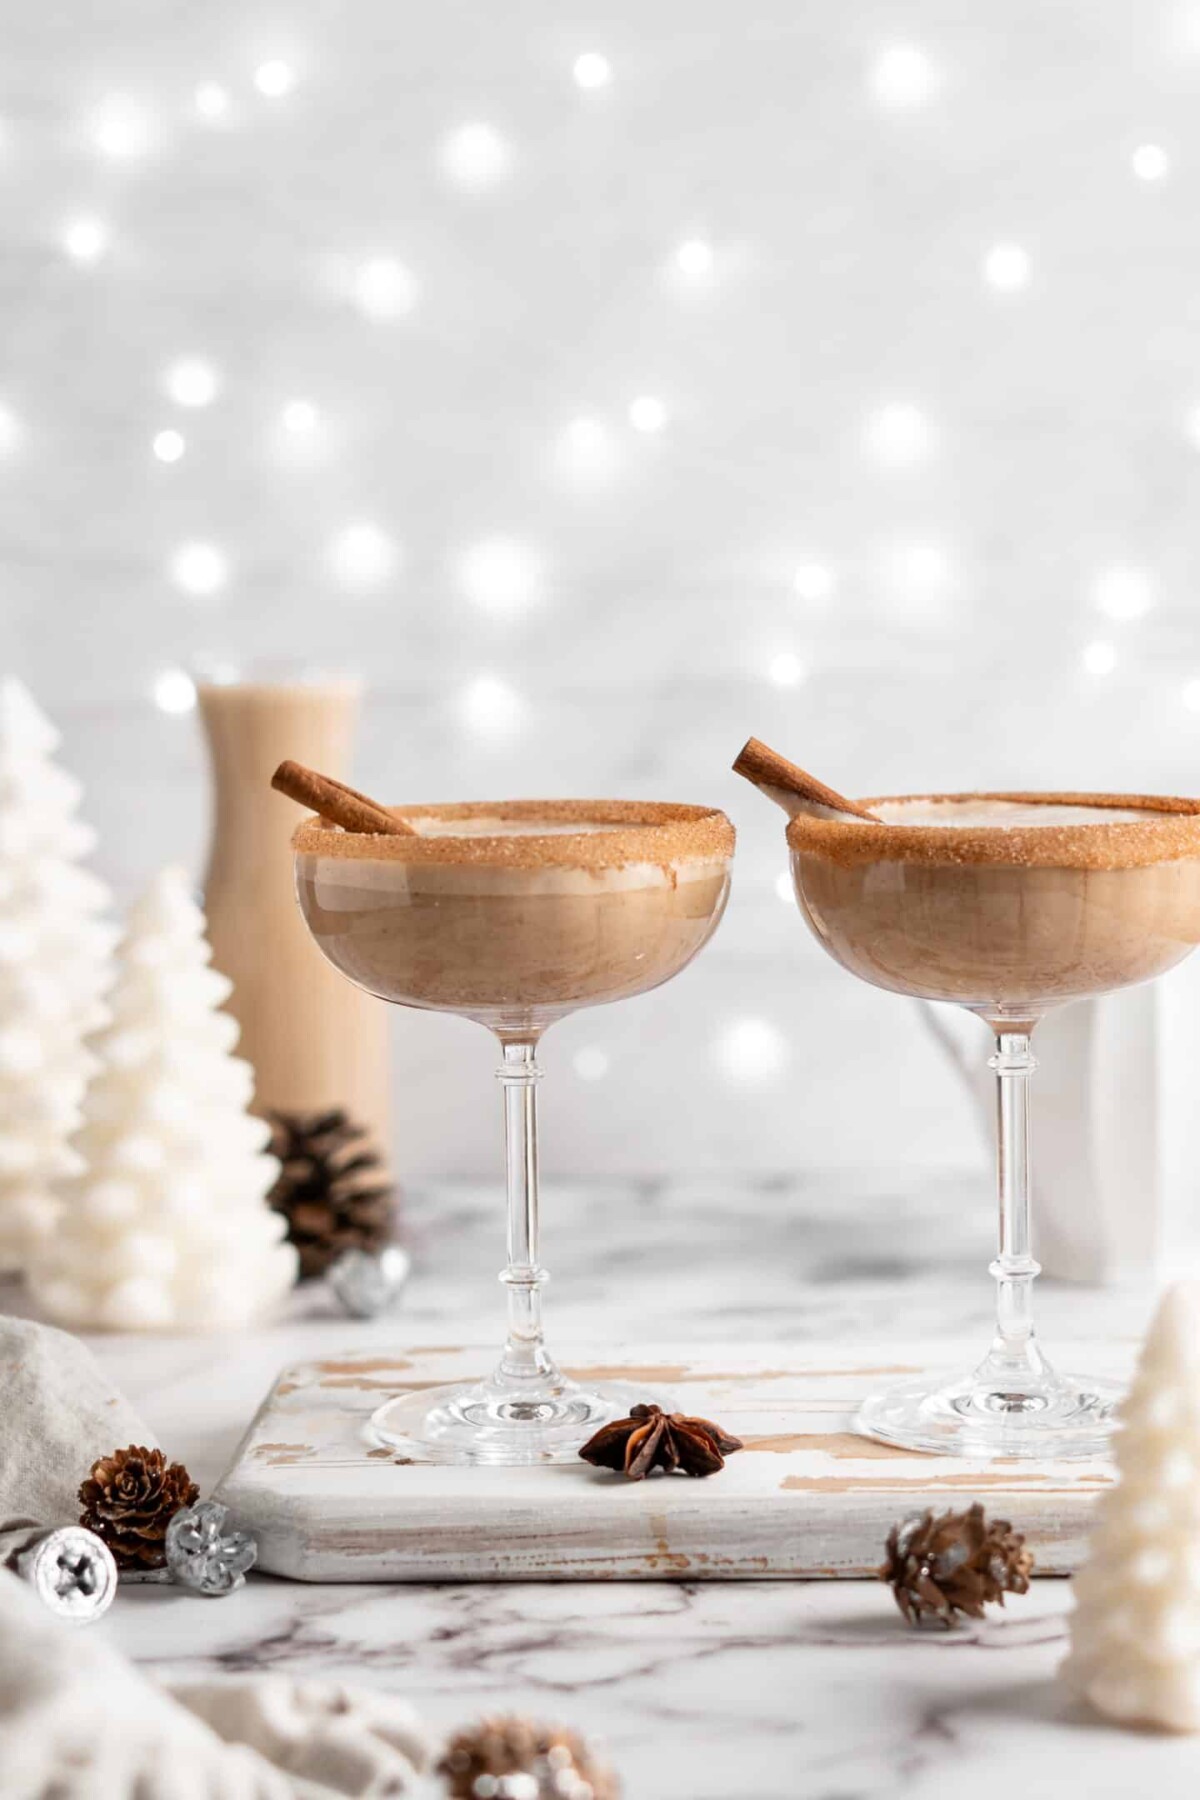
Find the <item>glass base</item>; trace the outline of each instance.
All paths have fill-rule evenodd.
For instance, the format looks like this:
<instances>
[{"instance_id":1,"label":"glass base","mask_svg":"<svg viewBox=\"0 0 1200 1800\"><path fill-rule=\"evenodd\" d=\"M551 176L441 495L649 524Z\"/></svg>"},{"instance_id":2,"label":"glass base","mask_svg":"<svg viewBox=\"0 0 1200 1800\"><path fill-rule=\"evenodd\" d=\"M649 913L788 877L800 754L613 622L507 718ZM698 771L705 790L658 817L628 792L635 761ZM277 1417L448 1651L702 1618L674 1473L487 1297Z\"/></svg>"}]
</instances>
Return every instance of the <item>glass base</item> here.
<instances>
[{"instance_id":1,"label":"glass base","mask_svg":"<svg viewBox=\"0 0 1200 1800\"><path fill-rule=\"evenodd\" d=\"M1116 1383L1057 1374L1048 1368L1005 1380L986 1364L963 1378L931 1387L929 1376L868 1397L857 1414L854 1426L863 1434L906 1449L961 1457L1076 1460L1108 1454L1116 1407L1124 1392Z\"/></svg>"},{"instance_id":2,"label":"glass base","mask_svg":"<svg viewBox=\"0 0 1200 1800\"><path fill-rule=\"evenodd\" d=\"M577 1461L579 1448L605 1423L628 1415L633 1405L650 1400L671 1411L670 1402L629 1385L614 1383L592 1388L557 1375L553 1381L534 1390L509 1388L496 1381L425 1389L387 1401L373 1414L365 1430L369 1441L420 1462L514 1466Z\"/></svg>"}]
</instances>

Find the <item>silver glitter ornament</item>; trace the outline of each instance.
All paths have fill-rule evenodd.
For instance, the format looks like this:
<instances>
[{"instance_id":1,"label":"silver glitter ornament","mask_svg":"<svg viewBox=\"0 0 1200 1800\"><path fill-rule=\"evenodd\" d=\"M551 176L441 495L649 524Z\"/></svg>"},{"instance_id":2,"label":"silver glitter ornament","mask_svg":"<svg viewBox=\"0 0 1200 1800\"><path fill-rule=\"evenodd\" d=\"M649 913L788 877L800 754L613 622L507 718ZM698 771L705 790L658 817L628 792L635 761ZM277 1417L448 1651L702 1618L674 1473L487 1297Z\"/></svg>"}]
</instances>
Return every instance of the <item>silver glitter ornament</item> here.
<instances>
[{"instance_id":1,"label":"silver glitter ornament","mask_svg":"<svg viewBox=\"0 0 1200 1800\"><path fill-rule=\"evenodd\" d=\"M110 1550L96 1534L82 1527L73 1525L47 1529L32 1527L29 1532L19 1534L22 1540L6 1559L7 1566L30 1585L40 1601L51 1612L74 1623L89 1623L100 1617L111 1604L117 1590L118 1572Z\"/></svg>"},{"instance_id":2,"label":"silver glitter ornament","mask_svg":"<svg viewBox=\"0 0 1200 1800\"><path fill-rule=\"evenodd\" d=\"M257 1546L251 1534L239 1531L224 1532L229 1510L221 1503L211 1500L180 1509L171 1519L166 1531L165 1548L169 1577L177 1584L206 1597L222 1597L244 1585L245 1573L256 1561Z\"/></svg>"},{"instance_id":3,"label":"silver glitter ornament","mask_svg":"<svg viewBox=\"0 0 1200 1800\"><path fill-rule=\"evenodd\" d=\"M326 1279L345 1310L354 1317L367 1318L376 1316L393 1305L410 1274L411 1260L407 1252L397 1245L390 1245L377 1255L355 1247L345 1250L328 1269Z\"/></svg>"}]
</instances>

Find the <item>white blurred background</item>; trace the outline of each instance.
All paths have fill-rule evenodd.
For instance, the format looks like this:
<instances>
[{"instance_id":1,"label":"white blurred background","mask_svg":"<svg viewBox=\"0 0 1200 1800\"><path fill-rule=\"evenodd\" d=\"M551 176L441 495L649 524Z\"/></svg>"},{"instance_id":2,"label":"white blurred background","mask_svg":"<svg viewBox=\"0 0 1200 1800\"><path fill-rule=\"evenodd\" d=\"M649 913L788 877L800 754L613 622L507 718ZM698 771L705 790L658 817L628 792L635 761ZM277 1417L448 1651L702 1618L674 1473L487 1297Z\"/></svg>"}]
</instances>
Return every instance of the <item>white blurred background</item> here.
<instances>
[{"instance_id":1,"label":"white blurred background","mask_svg":"<svg viewBox=\"0 0 1200 1800\"><path fill-rule=\"evenodd\" d=\"M996 784L1197 790L1200 737L1200 232L1200 6L1113 0L732 5L732 0L507 0L506 5L130 0L118 9L8 7L0 150L0 454L5 658L57 720L102 841L97 864L123 897L171 857L203 870L209 795L188 670L299 657L369 679L357 778L388 800L604 794L716 802L741 830L734 899L720 935L696 967L656 995L564 1022L546 1042L546 1162L557 1171L781 1171L840 1164L977 1169L983 1153L962 1093L908 1003L864 988L823 959L781 891L783 818L728 771L751 731L852 793ZM399 1161L410 1174L492 1171L498 1148L492 1046L475 1026L407 1015L395 1019Z\"/></svg>"}]
</instances>

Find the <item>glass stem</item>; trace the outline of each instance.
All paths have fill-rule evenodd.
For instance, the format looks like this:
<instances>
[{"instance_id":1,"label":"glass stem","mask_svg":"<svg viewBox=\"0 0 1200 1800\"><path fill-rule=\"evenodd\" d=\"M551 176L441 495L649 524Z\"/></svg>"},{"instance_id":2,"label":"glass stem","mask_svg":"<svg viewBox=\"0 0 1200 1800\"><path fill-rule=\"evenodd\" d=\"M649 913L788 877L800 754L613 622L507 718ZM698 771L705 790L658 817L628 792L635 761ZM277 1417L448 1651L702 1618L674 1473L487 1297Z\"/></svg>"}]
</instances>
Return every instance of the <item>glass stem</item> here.
<instances>
[{"instance_id":1,"label":"glass stem","mask_svg":"<svg viewBox=\"0 0 1200 1800\"><path fill-rule=\"evenodd\" d=\"M498 1374L508 1383L538 1383L558 1373L544 1348L540 1289L548 1277L538 1260L539 1206L538 1179L537 1086L543 1073L536 1060L536 1039L502 1043L503 1061L497 1072L504 1098L507 1186L507 1233L508 1265L499 1277L508 1289L508 1334Z\"/></svg>"},{"instance_id":2,"label":"glass stem","mask_svg":"<svg viewBox=\"0 0 1200 1800\"><path fill-rule=\"evenodd\" d=\"M989 1269L997 1283L997 1330L987 1365L998 1377L1011 1372L1014 1388L1022 1378L1041 1374L1047 1369L1035 1340L1032 1303L1034 1282L1041 1269L1031 1253L1030 1137L1028 1083L1037 1066L1028 1030L996 1031L996 1053L989 1062L997 1077L997 1178L999 1213L998 1254Z\"/></svg>"}]
</instances>

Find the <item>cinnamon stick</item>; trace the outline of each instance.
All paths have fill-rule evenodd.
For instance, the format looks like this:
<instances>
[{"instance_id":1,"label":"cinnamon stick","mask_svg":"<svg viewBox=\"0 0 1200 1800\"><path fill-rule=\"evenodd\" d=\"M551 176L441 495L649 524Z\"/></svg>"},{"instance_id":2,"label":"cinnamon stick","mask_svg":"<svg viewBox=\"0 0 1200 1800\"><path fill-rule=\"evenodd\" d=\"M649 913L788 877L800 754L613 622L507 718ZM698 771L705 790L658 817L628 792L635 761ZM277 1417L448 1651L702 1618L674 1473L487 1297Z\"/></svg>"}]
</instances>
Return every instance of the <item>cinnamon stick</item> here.
<instances>
[{"instance_id":1,"label":"cinnamon stick","mask_svg":"<svg viewBox=\"0 0 1200 1800\"><path fill-rule=\"evenodd\" d=\"M369 797L332 778L286 759L276 769L271 782L273 788L327 820L351 832L390 835L415 835L412 827Z\"/></svg>"},{"instance_id":2,"label":"cinnamon stick","mask_svg":"<svg viewBox=\"0 0 1200 1800\"><path fill-rule=\"evenodd\" d=\"M792 814L807 812L819 817L842 816L870 822L881 822L875 814L829 787L757 739L751 736L733 764L733 769L755 785L769 798Z\"/></svg>"}]
</instances>

